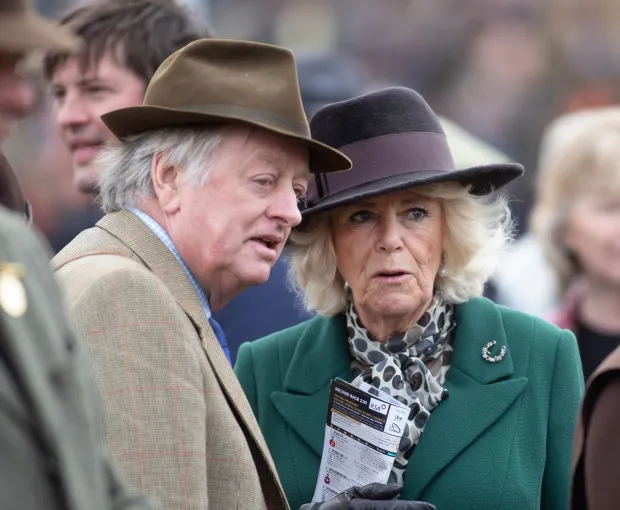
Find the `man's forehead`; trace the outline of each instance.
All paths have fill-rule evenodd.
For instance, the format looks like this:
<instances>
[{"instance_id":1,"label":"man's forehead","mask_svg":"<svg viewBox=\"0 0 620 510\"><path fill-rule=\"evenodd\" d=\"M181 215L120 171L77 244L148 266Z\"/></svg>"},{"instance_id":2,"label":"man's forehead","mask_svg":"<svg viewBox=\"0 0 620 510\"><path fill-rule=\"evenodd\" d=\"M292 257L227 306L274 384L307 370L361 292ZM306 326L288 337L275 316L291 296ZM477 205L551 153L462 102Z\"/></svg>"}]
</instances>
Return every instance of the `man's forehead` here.
<instances>
[{"instance_id":1,"label":"man's forehead","mask_svg":"<svg viewBox=\"0 0 620 510\"><path fill-rule=\"evenodd\" d=\"M118 51L106 50L101 55L97 55L92 52L85 52L79 55L67 57L65 61L59 66L52 77L53 82L63 81L67 79L78 81L102 79L116 76L121 73L131 73L131 70L124 65L123 56Z\"/></svg>"}]
</instances>

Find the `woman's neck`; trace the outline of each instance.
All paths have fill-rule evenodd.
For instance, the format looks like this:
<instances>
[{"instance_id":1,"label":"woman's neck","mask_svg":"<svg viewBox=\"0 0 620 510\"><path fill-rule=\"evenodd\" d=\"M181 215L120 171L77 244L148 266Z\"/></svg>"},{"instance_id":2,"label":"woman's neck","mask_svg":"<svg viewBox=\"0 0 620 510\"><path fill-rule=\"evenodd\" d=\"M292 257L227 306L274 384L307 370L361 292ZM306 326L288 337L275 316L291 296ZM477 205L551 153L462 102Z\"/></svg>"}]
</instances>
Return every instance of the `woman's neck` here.
<instances>
[{"instance_id":1,"label":"woman's neck","mask_svg":"<svg viewBox=\"0 0 620 510\"><path fill-rule=\"evenodd\" d=\"M409 314L401 315L386 315L382 313L375 313L362 307L356 308L361 323L374 338L381 342L385 342L395 335L404 333L415 325L432 303L432 298L430 302Z\"/></svg>"},{"instance_id":2,"label":"woman's neck","mask_svg":"<svg viewBox=\"0 0 620 510\"><path fill-rule=\"evenodd\" d=\"M578 320L586 325L591 327L598 331L611 334L620 334L620 288L603 282L585 281L583 294L577 310Z\"/></svg>"}]
</instances>

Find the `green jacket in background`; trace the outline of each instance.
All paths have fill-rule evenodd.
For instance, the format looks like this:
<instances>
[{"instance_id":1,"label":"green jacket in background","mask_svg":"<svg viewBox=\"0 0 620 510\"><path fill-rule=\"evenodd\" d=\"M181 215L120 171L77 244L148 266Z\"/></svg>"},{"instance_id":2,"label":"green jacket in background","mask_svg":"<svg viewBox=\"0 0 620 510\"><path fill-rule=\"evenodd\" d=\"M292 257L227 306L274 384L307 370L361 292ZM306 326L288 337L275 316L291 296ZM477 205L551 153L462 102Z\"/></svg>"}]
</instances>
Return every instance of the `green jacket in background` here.
<instances>
[{"instance_id":1,"label":"green jacket in background","mask_svg":"<svg viewBox=\"0 0 620 510\"><path fill-rule=\"evenodd\" d=\"M450 396L433 412L420 441L409 462L402 498L431 502L440 510L530 509L563 510L568 508L573 432L583 391L583 378L577 345L573 335L537 318L498 306L482 297L457 307L457 326L452 363L445 382ZM255 413L274 460L291 507L296 508L312 499L323 445L330 380L337 377L352 381L345 319L342 315L332 318L318 317L294 327L242 346L239 351L235 370ZM497 343L490 353L495 355L504 344L507 348L504 358L493 365L482 358L482 348L493 339Z\"/></svg>"}]
</instances>

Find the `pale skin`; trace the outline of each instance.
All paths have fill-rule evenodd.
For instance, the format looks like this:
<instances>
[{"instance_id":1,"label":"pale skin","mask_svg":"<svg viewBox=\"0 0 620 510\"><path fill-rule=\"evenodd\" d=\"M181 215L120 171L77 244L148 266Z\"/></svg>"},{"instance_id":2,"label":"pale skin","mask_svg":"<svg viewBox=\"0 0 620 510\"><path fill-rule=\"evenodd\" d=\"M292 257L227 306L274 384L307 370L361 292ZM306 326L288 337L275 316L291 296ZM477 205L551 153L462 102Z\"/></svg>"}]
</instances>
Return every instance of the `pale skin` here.
<instances>
[{"instance_id":1,"label":"pale skin","mask_svg":"<svg viewBox=\"0 0 620 510\"><path fill-rule=\"evenodd\" d=\"M211 309L217 311L235 296L250 286L264 283L282 251L292 228L302 222L297 200L306 193L309 178L308 149L302 142L273 134L259 128L227 127L223 132L221 142L212 155L208 180L202 187L187 182L183 169L167 165L161 153L154 157L151 174L156 197L143 197L138 206L161 225L171 238L182 258L207 294Z\"/></svg>"},{"instance_id":2,"label":"pale skin","mask_svg":"<svg viewBox=\"0 0 620 510\"><path fill-rule=\"evenodd\" d=\"M435 281L441 265L445 231L442 203L440 199L423 197L411 189L371 198L335 209L330 216L331 229L339 273L351 288L353 301L362 323L377 340L386 341L395 334L405 332L417 322L432 303Z\"/></svg>"},{"instance_id":3,"label":"pale skin","mask_svg":"<svg viewBox=\"0 0 620 510\"><path fill-rule=\"evenodd\" d=\"M122 51L115 56L109 52L105 53L99 61L92 63L88 69L81 70L78 57L69 58L51 77L51 90L55 100L55 108L56 120L64 142L71 154L75 187L85 193L95 193L99 173L95 159L103 145L115 139L113 135L101 120L101 116L114 110L142 104L146 88L144 80L122 64Z\"/></svg>"},{"instance_id":4,"label":"pale skin","mask_svg":"<svg viewBox=\"0 0 620 510\"><path fill-rule=\"evenodd\" d=\"M620 258L620 197L610 192L591 192L577 199L571 209L563 234L563 242L576 256L582 269L582 274L584 281L584 293L580 302L579 319L597 331L610 334L620 334Z\"/></svg>"},{"instance_id":5,"label":"pale skin","mask_svg":"<svg viewBox=\"0 0 620 510\"><path fill-rule=\"evenodd\" d=\"M7 54L0 53L0 142L2 142L9 136L11 128L14 122L28 115L33 107L35 98L35 95L31 85L25 78L18 73L16 69L23 55Z\"/></svg>"}]
</instances>

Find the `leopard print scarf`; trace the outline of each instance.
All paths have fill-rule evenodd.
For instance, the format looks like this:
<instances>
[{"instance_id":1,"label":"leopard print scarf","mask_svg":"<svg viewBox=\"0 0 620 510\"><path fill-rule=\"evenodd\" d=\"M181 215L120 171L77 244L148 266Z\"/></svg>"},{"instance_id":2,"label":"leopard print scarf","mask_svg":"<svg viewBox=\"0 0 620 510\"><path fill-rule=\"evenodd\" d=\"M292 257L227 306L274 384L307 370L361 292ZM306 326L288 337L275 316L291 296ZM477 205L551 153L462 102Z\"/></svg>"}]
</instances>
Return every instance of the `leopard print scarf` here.
<instances>
[{"instance_id":1,"label":"leopard print scarf","mask_svg":"<svg viewBox=\"0 0 620 510\"><path fill-rule=\"evenodd\" d=\"M447 304L439 297L435 297L430 307L416 324L406 332L392 337L385 342L376 341L361 323L351 298L346 313L349 345L352 361L353 385L359 386L362 381L371 385L376 392L383 391L411 409L405 429L390 476L389 482L403 485L405 472L409 459L421 437L430 414L449 393L443 386L452 358L452 344L456 327L454 306Z\"/></svg>"}]
</instances>

